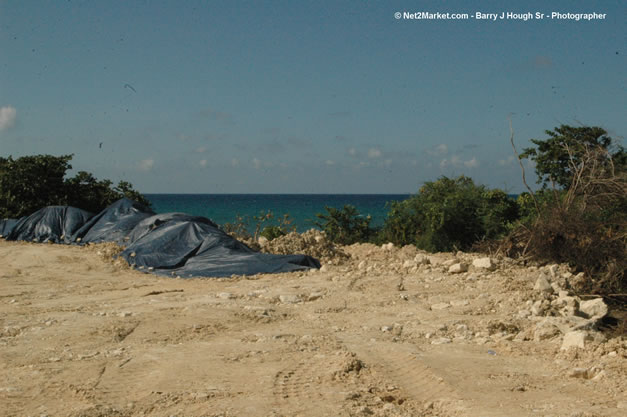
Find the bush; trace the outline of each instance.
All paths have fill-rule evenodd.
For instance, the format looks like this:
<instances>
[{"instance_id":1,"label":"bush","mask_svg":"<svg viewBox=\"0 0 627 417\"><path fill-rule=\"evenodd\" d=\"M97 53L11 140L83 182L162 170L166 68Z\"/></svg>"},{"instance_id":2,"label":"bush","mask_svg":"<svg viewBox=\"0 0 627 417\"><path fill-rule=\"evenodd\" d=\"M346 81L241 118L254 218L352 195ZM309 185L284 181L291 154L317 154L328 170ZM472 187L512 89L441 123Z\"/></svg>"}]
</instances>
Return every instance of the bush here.
<instances>
[{"instance_id":1,"label":"bush","mask_svg":"<svg viewBox=\"0 0 627 417\"><path fill-rule=\"evenodd\" d=\"M468 250L474 243L484 239L497 239L510 230L514 221L519 217L516 202L508 197L503 191L497 189L491 190L481 185L475 185L472 179L462 176L454 179L443 177L434 182L427 182L417 194L404 201L392 203L384 226L381 232L382 238L398 245L414 244L419 248L430 251Z\"/></svg>"},{"instance_id":2,"label":"bush","mask_svg":"<svg viewBox=\"0 0 627 417\"><path fill-rule=\"evenodd\" d=\"M278 226L266 226L262 231L260 235L261 236L271 241L279 237L286 235L286 232Z\"/></svg>"},{"instance_id":3,"label":"bush","mask_svg":"<svg viewBox=\"0 0 627 417\"><path fill-rule=\"evenodd\" d=\"M322 229L326 235L332 242L344 245L368 241L374 233L374 230L370 228L371 216L366 216L360 215L356 208L351 205L345 205L341 210L333 207L325 206L326 214L317 212L316 217L322 220L322 222L315 222L315 225Z\"/></svg>"},{"instance_id":4,"label":"bush","mask_svg":"<svg viewBox=\"0 0 627 417\"><path fill-rule=\"evenodd\" d=\"M116 187L112 187L112 182L108 180L98 181L92 174L82 171L77 173L75 177L65 179L66 172L73 167L69 163L73 155L65 155L56 157L51 155L24 156L13 160L11 156L7 158L0 157L0 218L18 218L30 214L43 207L53 205L69 205L96 213L123 196L141 203L149 207L150 203L143 195L133 189L130 183L121 181Z\"/></svg>"},{"instance_id":5,"label":"bush","mask_svg":"<svg viewBox=\"0 0 627 417\"><path fill-rule=\"evenodd\" d=\"M598 168L609 169L611 164L620 170L624 169L627 161L627 154L622 146L618 145L615 140L607 135L607 131L600 127L574 127L566 125L561 125L552 131L548 130L544 132L550 137L544 140L530 139L535 147L525 148L520 156L521 159L529 158L534 161L538 182L545 188L549 185L565 190L569 188L573 181L577 179L578 168L583 164L596 164ZM594 155L596 160L589 159Z\"/></svg>"},{"instance_id":6,"label":"bush","mask_svg":"<svg viewBox=\"0 0 627 417\"><path fill-rule=\"evenodd\" d=\"M239 240L246 241L256 242L261 235L269 240L271 240L295 230L295 227L291 225L292 221L289 214L283 214L283 216L277 219L271 210L263 211L257 215L249 216L237 215L234 222L227 222L222 225L222 230ZM266 226L263 224L269 224Z\"/></svg>"},{"instance_id":7,"label":"bush","mask_svg":"<svg viewBox=\"0 0 627 417\"><path fill-rule=\"evenodd\" d=\"M596 292L600 294L620 293L626 289L625 274L627 267L627 173L624 149L613 142L601 128L572 128L568 126L562 126L553 132L547 131L550 137L544 141L532 140L538 149L526 149L522 157L528 156L536 161L536 172L546 187L539 193L525 195L523 208L525 219L510 236L510 247L537 260L545 262L566 262L579 271L585 271L587 278L580 286L579 290ZM529 202L534 197L538 203L538 208L532 211ZM548 180L553 184L553 190L547 189Z\"/></svg>"}]
</instances>

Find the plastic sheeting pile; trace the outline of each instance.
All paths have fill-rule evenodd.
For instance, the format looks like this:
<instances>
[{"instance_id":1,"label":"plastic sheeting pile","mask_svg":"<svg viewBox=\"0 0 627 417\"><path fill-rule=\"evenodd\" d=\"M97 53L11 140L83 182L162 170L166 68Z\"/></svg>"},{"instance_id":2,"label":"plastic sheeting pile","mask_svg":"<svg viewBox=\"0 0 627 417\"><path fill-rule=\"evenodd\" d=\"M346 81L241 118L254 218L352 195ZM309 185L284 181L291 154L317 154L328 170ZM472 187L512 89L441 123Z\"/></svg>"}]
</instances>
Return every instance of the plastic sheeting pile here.
<instances>
[{"instance_id":1,"label":"plastic sheeting pile","mask_svg":"<svg viewBox=\"0 0 627 417\"><path fill-rule=\"evenodd\" d=\"M320 267L320 263L314 258L304 255L275 255L256 252L224 232L214 223L206 218L177 213L157 214L138 203L127 199L121 199L96 215L77 208L66 206L52 206L41 209L29 216L17 220L0 220L0 233L8 240L77 244L114 242L126 247L120 255L128 262L144 271L166 276L183 277L227 277L233 275L250 275L260 273L276 273Z\"/></svg>"}]
</instances>

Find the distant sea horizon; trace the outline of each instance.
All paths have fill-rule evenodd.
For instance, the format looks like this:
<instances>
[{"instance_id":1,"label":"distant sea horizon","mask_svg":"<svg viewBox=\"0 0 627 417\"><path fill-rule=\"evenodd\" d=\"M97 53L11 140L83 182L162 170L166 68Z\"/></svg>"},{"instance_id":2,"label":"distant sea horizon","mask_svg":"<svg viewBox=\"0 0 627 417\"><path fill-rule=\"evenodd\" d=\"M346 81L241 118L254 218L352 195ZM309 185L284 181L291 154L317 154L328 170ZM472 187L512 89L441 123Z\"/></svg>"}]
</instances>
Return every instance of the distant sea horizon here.
<instances>
[{"instance_id":1,"label":"distant sea horizon","mask_svg":"<svg viewBox=\"0 0 627 417\"><path fill-rule=\"evenodd\" d=\"M277 224L284 214L289 214L291 225L300 233L312 228L317 228L314 222L318 220L316 213L327 213L325 206L341 208L345 205L354 205L362 216L372 216L371 226L382 226L389 210L389 202L405 200L413 194L280 194L260 193L256 194L224 193L201 194L193 193L146 193L146 198L151 202L153 210L158 213L179 212L206 217L221 226L227 223L236 222L238 217L249 218L248 230L252 231L256 225L252 217L270 211L274 214L274 220L263 224L268 225Z\"/></svg>"}]
</instances>

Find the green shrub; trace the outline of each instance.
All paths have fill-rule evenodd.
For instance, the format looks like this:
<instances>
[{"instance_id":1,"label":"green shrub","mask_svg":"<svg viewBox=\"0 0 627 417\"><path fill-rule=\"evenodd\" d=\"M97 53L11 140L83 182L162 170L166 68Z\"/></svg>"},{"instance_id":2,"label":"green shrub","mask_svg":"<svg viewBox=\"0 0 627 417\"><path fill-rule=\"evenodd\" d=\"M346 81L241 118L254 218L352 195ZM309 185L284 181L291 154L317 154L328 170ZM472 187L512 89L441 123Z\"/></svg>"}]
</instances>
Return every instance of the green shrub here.
<instances>
[{"instance_id":1,"label":"green shrub","mask_svg":"<svg viewBox=\"0 0 627 417\"><path fill-rule=\"evenodd\" d=\"M547 132L549 139L532 141L538 148L529 148L520 156L532 158L536 163L536 173L543 184L543 189L533 195L527 194L519 198L524 220L512 233L506 246L513 248L513 254L521 253L543 262L566 262L579 271L584 271L587 277L578 290L602 294L623 293L627 287L625 273L627 266L627 167L625 150L620 146L600 127L579 127L562 126ZM538 209L530 202L534 197L538 203Z\"/></svg>"},{"instance_id":2,"label":"green shrub","mask_svg":"<svg viewBox=\"0 0 627 417\"><path fill-rule=\"evenodd\" d=\"M364 242L369 240L375 231L370 228L371 216L366 216L360 215L356 208L351 205L345 205L341 210L333 207L325 206L326 214L317 212L316 217L323 221L314 223L322 229L330 240L336 243L346 245L352 244L358 242Z\"/></svg>"},{"instance_id":3,"label":"green shrub","mask_svg":"<svg viewBox=\"0 0 627 417\"><path fill-rule=\"evenodd\" d=\"M472 179L463 176L453 179L442 177L434 182L427 182L417 194L404 201L392 203L384 226L381 232L382 237L398 245L414 244L419 248L430 251L468 250L474 243L484 239L496 239L511 229L513 222L519 217L516 202L508 197L505 192L496 189L491 190L481 185L475 185Z\"/></svg>"},{"instance_id":4,"label":"green shrub","mask_svg":"<svg viewBox=\"0 0 627 417\"><path fill-rule=\"evenodd\" d=\"M539 183L546 187L550 185L564 190L568 189L577 178L578 171L582 164L595 165L597 169L605 170L610 169L624 170L627 159L627 154L622 146L618 145L615 140L607 135L607 131L600 127L574 127L565 125L544 132L550 137L544 140L530 139L535 147L525 148L520 156L521 159L529 158L534 161Z\"/></svg>"},{"instance_id":5,"label":"green shrub","mask_svg":"<svg viewBox=\"0 0 627 417\"><path fill-rule=\"evenodd\" d=\"M6 158L0 157L0 218L18 218L30 214L43 207L53 205L69 205L93 212L97 212L124 196L150 207L150 202L142 195L133 189L130 183L121 181L115 188L110 180L98 180L91 174L83 171L79 172L73 178L65 178L67 170L71 169L70 161L73 155L54 156L50 155L33 155L14 159L10 156Z\"/></svg>"},{"instance_id":6,"label":"green shrub","mask_svg":"<svg viewBox=\"0 0 627 417\"><path fill-rule=\"evenodd\" d=\"M277 226L267 226L261 231L260 236L264 237L270 241L287 234L281 227Z\"/></svg>"}]
</instances>

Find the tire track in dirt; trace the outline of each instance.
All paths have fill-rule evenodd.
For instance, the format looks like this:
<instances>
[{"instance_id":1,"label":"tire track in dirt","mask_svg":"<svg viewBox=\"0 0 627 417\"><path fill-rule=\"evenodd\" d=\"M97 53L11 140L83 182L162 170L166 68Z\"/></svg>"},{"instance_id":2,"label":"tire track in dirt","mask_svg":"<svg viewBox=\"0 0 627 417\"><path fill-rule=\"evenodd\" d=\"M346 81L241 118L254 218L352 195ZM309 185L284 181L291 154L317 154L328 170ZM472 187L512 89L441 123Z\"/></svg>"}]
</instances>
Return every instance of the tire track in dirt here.
<instances>
[{"instance_id":1,"label":"tire track in dirt","mask_svg":"<svg viewBox=\"0 0 627 417\"><path fill-rule=\"evenodd\" d=\"M342 364L337 355L316 355L311 358L303 360L278 372L275 376L273 384L274 404L276 409L283 415L320 416L337 416L348 415L345 409L347 392L356 387L355 383L351 381L343 381L335 376L342 372Z\"/></svg>"},{"instance_id":2,"label":"tire track in dirt","mask_svg":"<svg viewBox=\"0 0 627 417\"><path fill-rule=\"evenodd\" d=\"M444 403L456 403L458 409L461 404L461 396L426 364L419 358L412 348L400 343L392 343L376 342L368 343L356 336L350 335L344 335L338 338L349 350L356 353L358 358L365 362L367 366L373 368L394 383L398 384L403 392L410 398L421 403L437 402Z\"/></svg>"}]
</instances>

